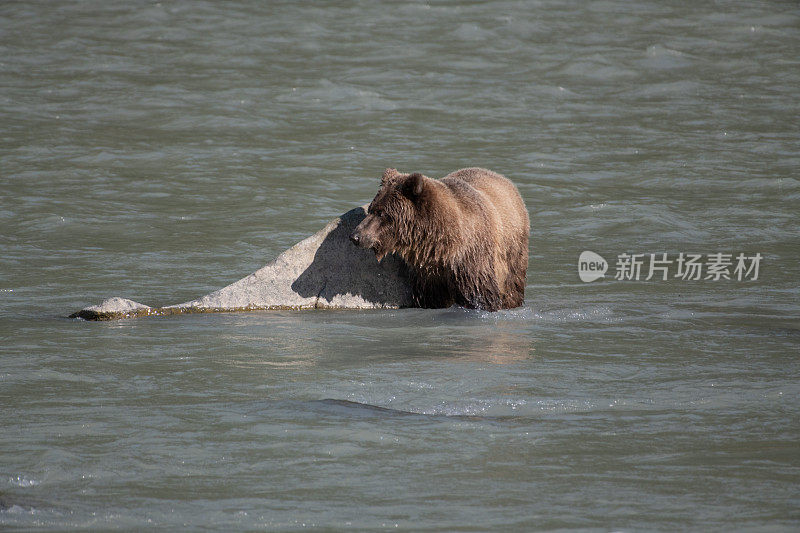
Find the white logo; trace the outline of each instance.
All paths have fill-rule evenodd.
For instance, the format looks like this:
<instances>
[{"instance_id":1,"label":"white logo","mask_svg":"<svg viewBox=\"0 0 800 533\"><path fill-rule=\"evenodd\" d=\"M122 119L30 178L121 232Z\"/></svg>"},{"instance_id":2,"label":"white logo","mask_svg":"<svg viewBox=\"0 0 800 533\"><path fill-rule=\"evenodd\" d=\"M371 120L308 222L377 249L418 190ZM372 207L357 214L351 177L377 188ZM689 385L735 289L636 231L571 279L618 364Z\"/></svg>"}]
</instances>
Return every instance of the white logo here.
<instances>
[{"instance_id":1,"label":"white logo","mask_svg":"<svg viewBox=\"0 0 800 533\"><path fill-rule=\"evenodd\" d=\"M614 279L622 281L649 281L653 279L665 281L676 278L694 281L702 280L715 281L725 280L732 281L758 281L761 262L764 256L760 253L750 255L718 252L709 254L689 253L670 254L663 252L658 254L652 253L648 254L640 253L636 254L622 253L617 256ZM590 251L583 251L579 257L579 277L584 282L590 282L604 277L609 265L602 256ZM678 270L674 274L671 270Z\"/></svg>"},{"instance_id":2,"label":"white logo","mask_svg":"<svg viewBox=\"0 0 800 533\"><path fill-rule=\"evenodd\" d=\"M608 263L602 256L590 251L583 251L579 257L579 277L584 282L590 282L603 277L608 269Z\"/></svg>"}]
</instances>

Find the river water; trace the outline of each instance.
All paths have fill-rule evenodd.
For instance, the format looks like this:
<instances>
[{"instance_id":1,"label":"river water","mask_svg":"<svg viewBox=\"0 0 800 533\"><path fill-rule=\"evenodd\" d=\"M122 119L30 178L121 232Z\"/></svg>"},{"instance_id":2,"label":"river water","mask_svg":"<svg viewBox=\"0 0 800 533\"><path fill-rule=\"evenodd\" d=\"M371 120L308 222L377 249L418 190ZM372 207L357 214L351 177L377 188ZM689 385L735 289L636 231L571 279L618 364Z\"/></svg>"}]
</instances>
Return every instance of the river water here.
<instances>
[{"instance_id":1,"label":"river water","mask_svg":"<svg viewBox=\"0 0 800 533\"><path fill-rule=\"evenodd\" d=\"M796 530L800 525L800 228L800 10L796 2L561 1L393 3L352 2L86 2L2 2L0 10L0 527L45 529L492 530ZM373 198L384 167L440 176L464 166L485 166L511 177L527 203L533 227L525 306L500 313L448 310L266 312L172 317L93 323L64 317L114 295L158 306L191 300L246 276L334 217ZM578 278L578 257L590 250L607 261L606 277L589 283ZM690 254L697 254L701 280L680 274ZM630 255L644 262L639 276L625 266Z\"/></svg>"}]
</instances>

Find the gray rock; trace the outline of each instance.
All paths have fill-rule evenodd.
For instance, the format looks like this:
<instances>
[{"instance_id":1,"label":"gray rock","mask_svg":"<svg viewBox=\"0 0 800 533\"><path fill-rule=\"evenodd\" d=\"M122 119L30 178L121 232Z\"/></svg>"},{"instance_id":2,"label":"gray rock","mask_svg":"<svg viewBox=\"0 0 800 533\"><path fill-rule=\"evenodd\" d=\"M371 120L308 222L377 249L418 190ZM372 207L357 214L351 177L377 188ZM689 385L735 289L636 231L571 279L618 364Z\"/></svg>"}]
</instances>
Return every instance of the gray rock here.
<instances>
[{"instance_id":1,"label":"gray rock","mask_svg":"<svg viewBox=\"0 0 800 533\"><path fill-rule=\"evenodd\" d=\"M274 260L250 275L228 286L193 301L160 307L152 307L120 297L114 297L70 315L71 318L82 318L88 320L103 320L191 313L289 309L363 309L413 307L405 263L393 256L388 256L379 264L371 251L358 248L349 241L349 235L366 215L364 206L351 210L329 223L321 230L282 253Z\"/></svg>"}]
</instances>

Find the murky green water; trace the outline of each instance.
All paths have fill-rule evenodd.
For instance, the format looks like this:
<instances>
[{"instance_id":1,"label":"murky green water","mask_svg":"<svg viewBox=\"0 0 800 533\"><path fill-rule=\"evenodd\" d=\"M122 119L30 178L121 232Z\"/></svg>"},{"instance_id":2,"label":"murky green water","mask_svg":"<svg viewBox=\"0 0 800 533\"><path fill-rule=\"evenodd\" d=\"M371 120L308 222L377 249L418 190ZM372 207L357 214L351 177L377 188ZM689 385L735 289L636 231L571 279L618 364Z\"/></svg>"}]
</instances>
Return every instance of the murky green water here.
<instances>
[{"instance_id":1,"label":"murky green water","mask_svg":"<svg viewBox=\"0 0 800 533\"><path fill-rule=\"evenodd\" d=\"M290 2L84 2L0 3L0 527L50 529L290 529L515 530L552 529L643 530L795 530L800 524L800 319L798 202L800 193L800 10L795 2L553 2L333 3L302 7ZM474 164L504 173L517 183L532 216L532 248L525 307L494 314L451 309L374 312L273 312L90 323L63 317L115 294L153 305L184 302L238 280L347 209L370 201L385 166L437 176ZM683 280L672 262L668 280L646 279L650 253L676 261L680 254L731 254L730 280ZM610 263L605 279L585 284L578 279L578 255L593 250ZM614 280L616 261L621 254L647 254L640 281ZM762 255L758 277L737 280L734 271L737 254Z\"/></svg>"}]
</instances>

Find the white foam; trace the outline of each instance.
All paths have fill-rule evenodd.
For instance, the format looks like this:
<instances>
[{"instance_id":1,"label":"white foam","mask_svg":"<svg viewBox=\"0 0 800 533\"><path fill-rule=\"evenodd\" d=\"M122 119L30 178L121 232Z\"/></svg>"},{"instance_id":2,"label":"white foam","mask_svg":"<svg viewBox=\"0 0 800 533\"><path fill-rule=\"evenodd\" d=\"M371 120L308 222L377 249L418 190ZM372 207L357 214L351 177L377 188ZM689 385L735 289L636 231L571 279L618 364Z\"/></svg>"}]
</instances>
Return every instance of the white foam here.
<instances>
[{"instance_id":1,"label":"white foam","mask_svg":"<svg viewBox=\"0 0 800 533\"><path fill-rule=\"evenodd\" d=\"M33 487L40 484L40 482L34 479L31 479L24 476L19 475L8 479L9 483L13 485L18 487L22 487L26 488Z\"/></svg>"}]
</instances>

